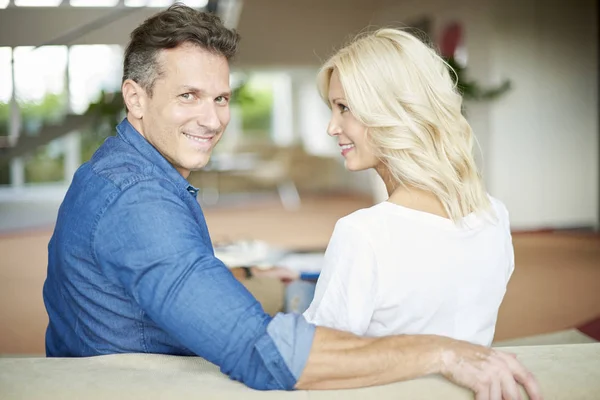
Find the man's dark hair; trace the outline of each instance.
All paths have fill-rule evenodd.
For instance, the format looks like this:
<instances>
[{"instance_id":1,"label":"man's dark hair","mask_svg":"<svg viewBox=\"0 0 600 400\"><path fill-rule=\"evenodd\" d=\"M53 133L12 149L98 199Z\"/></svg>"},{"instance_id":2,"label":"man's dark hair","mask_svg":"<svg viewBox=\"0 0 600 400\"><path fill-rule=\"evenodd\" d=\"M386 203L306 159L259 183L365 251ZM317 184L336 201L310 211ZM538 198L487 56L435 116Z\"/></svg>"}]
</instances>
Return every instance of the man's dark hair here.
<instances>
[{"instance_id":1,"label":"man's dark hair","mask_svg":"<svg viewBox=\"0 0 600 400\"><path fill-rule=\"evenodd\" d=\"M159 52L164 49L172 49L184 44L192 44L218 55L224 56L229 62L236 53L240 37L238 33L225 27L219 17L213 14L199 11L181 4L177 3L167 9L154 15L146 20L131 33L130 40L125 52L124 63L123 81L131 79L141 85L151 97L155 82L163 72L160 64L157 59Z\"/></svg>"}]
</instances>

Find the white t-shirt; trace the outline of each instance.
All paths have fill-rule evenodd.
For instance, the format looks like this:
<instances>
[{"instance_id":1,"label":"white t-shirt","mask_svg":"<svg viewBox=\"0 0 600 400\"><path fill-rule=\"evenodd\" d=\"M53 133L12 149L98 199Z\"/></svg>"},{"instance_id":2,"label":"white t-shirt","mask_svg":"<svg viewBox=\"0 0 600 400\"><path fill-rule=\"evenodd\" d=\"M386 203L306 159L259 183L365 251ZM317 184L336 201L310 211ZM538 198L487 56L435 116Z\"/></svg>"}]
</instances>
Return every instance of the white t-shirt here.
<instances>
[{"instance_id":1,"label":"white t-shirt","mask_svg":"<svg viewBox=\"0 0 600 400\"><path fill-rule=\"evenodd\" d=\"M396 334L436 334L487 346L492 344L498 311L514 268L514 254L507 210L501 202L490 197L496 216L478 216L473 214L465 217L460 225L454 224L451 220L386 202L354 212L338 221L325 254L324 266L317 284L314 299L304 315L308 322L364 336L375 337Z\"/></svg>"}]
</instances>

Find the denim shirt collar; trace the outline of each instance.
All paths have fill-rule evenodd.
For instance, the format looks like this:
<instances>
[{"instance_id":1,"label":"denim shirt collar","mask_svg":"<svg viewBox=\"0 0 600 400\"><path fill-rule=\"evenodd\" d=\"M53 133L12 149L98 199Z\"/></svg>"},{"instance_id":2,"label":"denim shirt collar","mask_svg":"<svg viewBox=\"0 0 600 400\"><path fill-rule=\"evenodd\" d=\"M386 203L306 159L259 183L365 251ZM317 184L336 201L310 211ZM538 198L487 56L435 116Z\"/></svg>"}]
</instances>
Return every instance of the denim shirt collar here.
<instances>
[{"instance_id":1,"label":"denim shirt collar","mask_svg":"<svg viewBox=\"0 0 600 400\"><path fill-rule=\"evenodd\" d=\"M133 127L126 117L117 127L117 136L132 146L146 158L156 167L164 173L167 179L173 182L176 186L189 192L192 196L196 197L198 193L199 189L192 186L158 150L153 146Z\"/></svg>"}]
</instances>

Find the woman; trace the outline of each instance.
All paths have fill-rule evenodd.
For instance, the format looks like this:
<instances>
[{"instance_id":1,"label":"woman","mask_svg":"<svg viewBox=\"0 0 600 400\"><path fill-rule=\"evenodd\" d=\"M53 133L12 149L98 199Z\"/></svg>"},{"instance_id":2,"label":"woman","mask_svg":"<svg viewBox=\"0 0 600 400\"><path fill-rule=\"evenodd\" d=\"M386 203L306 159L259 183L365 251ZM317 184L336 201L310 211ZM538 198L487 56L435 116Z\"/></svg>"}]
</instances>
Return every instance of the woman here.
<instances>
[{"instance_id":1,"label":"woman","mask_svg":"<svg viewBox=\"0 0 600 400\"><path fill-rule=\"evenodd\" d=\"M386 184L389 199L368 209L363 209L338 220L325 255L324 267L317 284L314 298L304 317L313 323L368 336L381 336L393 334L439 334L484 345L492 344L498 310L514 267L514 257L507 210L502 203L486 193L473 156L474 138L469 124L461 113L462 101L445 62L437 53L412 35L401 30L382 29L361 37L342 49L326 62L319 74L319 91L333 112L327 132L337 139L347 170L356 171L374 168Z\"/></svg>"}]
</instances>

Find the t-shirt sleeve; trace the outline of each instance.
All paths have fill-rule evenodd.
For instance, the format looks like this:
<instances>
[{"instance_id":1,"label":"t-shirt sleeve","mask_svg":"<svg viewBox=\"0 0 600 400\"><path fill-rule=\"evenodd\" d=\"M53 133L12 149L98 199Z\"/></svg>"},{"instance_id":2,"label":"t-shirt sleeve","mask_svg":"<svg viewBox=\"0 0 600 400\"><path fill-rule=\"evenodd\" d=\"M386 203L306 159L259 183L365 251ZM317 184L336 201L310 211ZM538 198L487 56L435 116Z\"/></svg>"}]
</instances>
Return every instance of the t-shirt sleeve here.
<instances>
[{"instance_id":1,"label":"t-shirt sleeve","mask_svg":"<svg viewBox=\"0 0 600 400\"><path fill-rule=\"evenodd\" d=\"M325 254L324 265L316 286L314 299L304 315L307 320L314 324L352 333L363 336L367 331L375 308L377 295L376 258L368 236L359 226L346 219L340 219L336 225Z\"/></svg>"},{"instance_id":2,"label":"t-shirt sleeve","mask_svg":"<svg viewBox=\"0 0 600 400\"><path fill-rule=\"evenodd\" d=\"M506 281L509 281L514 271L515 265L514 247L512 237L510 225L510 217L509 212L505 205L499 202L498 209L498 215L504 228L505 240L505 249L509 263L506 277Z\"/></svg>"}]
</instances>

